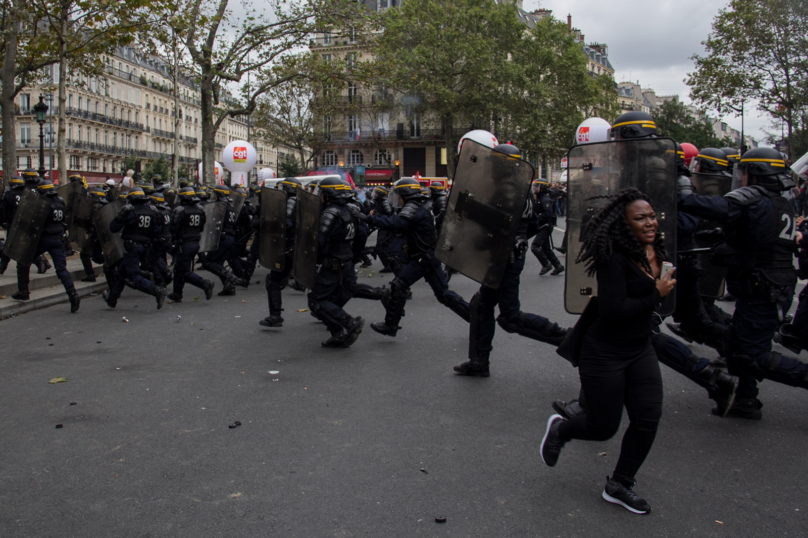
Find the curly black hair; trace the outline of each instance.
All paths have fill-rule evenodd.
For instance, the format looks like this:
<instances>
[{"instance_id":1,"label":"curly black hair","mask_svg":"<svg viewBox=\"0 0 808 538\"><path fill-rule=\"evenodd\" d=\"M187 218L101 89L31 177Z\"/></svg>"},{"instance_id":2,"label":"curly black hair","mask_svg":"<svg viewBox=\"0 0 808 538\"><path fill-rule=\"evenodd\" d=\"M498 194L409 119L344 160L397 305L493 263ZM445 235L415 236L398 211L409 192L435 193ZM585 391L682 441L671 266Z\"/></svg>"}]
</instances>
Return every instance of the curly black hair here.
<instances>
[{"instance_id":1,"label":"curly black hair","mask_svg":"<svg viewBox=\"0 0 808 538\"><path fill-rule=\"evenodd\" d=\"M608 204L595 213L587 224L583 234L583 242L581 250L577 256L576 263L584 263L589 277L594 276L600 263L609 258L614 250L621 252L630 259L641 264L648 272L653 273L645 249L636 238L631 230L625 214L626 207L637 200L643 200L651 203L650 199L643 193L635 188L627 188L610 197ZM657 258L660 262L668 260L667 254L661 234L657 234L653 244Z\"/></svg>"}]
</instances>

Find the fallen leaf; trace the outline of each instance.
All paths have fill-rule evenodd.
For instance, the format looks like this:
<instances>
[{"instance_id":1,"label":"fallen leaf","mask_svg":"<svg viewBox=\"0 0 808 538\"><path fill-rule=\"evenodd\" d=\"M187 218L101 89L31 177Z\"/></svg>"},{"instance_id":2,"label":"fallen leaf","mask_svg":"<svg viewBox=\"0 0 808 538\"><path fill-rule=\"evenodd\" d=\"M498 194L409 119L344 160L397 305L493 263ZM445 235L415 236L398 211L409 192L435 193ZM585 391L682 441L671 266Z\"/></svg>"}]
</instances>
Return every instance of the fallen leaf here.
<instances>
[{"instance_id":1,"label":"fallen leaf","mask_svg":"<svg viewBox=\"0 0 808 538\"><path fill-rule=\"evenodd\" d=\"M724 523L722 521L716 520L715 519L716 523L723 525Z\"/></svg>"},{"instance_id":2,"label":"fallen leaf","mask_svg":"<svg viewBox=\"0 0 808 538\"><path fill-rule=\"evenodd\" d=\"M4 295L0 295L0 300L5 299L6 299L6 296Z\"/></svg>"},{"instance_id":3,"label":"fallen leaf","mask_svg":"<svg viewBox=\"0 0 808 538\"><path fill-rule=\"evenodd\" d=\"M50 384L54 384L59 383L66 382L69 380L65 377L56 377L48 381Z\"/></svg>"},{"instance_id":4,"label":"fallen leaf","mask_svg":"<svg viewBox=\"0 0 808 538\"><path fill-rule=\"evenodd\" d=\"M606 456L607 454L606 452L602 452L597 455L599 456Z\"/></svg>"},{"instance_id":5,"label":"fallen leaf","mask_svg":"<svg viewBox=\"0 0 808 538\"><path fill-rule=\"evenodd\" d=\"M301 309L297 310L297 312L307 312L310 310L306 309Z\"/></svg>"},{"instance_id":6,"label":"fallen leaf","mask_svg":"<svg viewBox=\"0 0 808 538\"><path fill-rule=\"evenodd\" d=\"M196 301L200 298L198 297L196 297L195 296L194 301Z\"/></svg>"},{"instance_id":7,"label":"fallen leaf","mask_svg":"<svg viewBox=\"0 0 808 538\"><path fill-rule=\"evenodd\" d=\"M246 303L247 301L246 300L242 300L242 303Z\"/></svg>"}]
</instances>

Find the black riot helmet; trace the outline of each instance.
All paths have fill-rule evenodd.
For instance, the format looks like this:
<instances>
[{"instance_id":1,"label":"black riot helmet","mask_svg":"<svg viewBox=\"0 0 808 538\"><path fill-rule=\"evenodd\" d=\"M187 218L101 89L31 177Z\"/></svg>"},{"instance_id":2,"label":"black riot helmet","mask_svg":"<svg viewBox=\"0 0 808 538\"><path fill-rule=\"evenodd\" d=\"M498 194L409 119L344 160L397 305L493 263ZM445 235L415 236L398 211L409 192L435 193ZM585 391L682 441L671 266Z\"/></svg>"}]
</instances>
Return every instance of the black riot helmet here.
<instances>
[{"instance_id":1,"label":"black riot helmet","mask_svg":"<svg viewBox=\"0 0 808 538\"><path fill-rule=\"evenodd\" d=\"M32 168L28 168L23 171L22 176L25 182L25 183L34 184L39 183L40 179L36 171Z\"/></svg>"},{"instance_id":2,"label":"black riot helmet","mask_svg":"<svg viewBox=\"0 0 808 538\"><path fill-rule=\"evenodd\" d=\"M292 197L297 195L297 189L302 188L302 183L298 180L294 178L285 178L281 183L283 191L287 193L287 195Z\"/></svg>"},{"instance_id":3,"label":"black riot helmet","mask_svg":"<svg viewBox=\"0 0 808 538\"><path fill-rule=\"evenodd\" d=\"M230 189L223 185L215 185L213 189L216 194L217 200L231 201L230 194Z\"/></svg>"},{"instance_id":4,"label":"black riot helmet","mask_svg":"<svg viewBox=\"0 0 808 538\"><path fill-rule=\"evenodd\" d=\"M186 205L191 204L197 203L199 201L193 188L189 186L186 186L179 189L178 196L182 204Z\"/></svg>"},{"instance_id":5,"label":"black riot helmet","mask_svg":"<svg viewBox=\"0 0 808 538\"><path fill-rule=\"evenodd\" d=\"M539 194L538 192L539 197L542 197L550 192L550 189L548 180L544 178L539 178L534 181L534 185L537 185L539 188Z\"/></svg>"},{"instance_id":6,"label":"black riot helmet","mask_svg":"<svg viewBox=\"0 0 808 538\"><path fill-rule=\"evenodd\" d=\"M19 187L23 186L25 184L25 180L19 175L15 175L9 179L9 182L10 188Z\"/></svg>"},{"instance_id":7,"label":"black riot helmet","mask_svg":"<svg viewBox=\"0 0 808 538\"><path fill-rule=\"evenodd\" d=\"M372 196L372 200L376 200L384 198L387 198L389 194L389 190L386 188L381 186L377 186L373 189Z\"/></svg>"},{"instance_id":8,"label":"black riot helmet","mask_svg":"<svg viewBox=\"0 0 808 538\"><path fill-rule=\"evenodd\" d=\"M165 205L165 201L164 194L161 192L154 191L149 197L152 203L156 205L161 207Z\"/></svg>"},{"instance_id":9,"label":"black riot helmet","mask_svg":"<svg viewBox=\"0 0 808 538\"><path fill-rule=\"evenodd\" d=\"M136 185L128 192L127 197L127 202L135 204L141 204L147 202L150 198L139 185Z\"/></svg>"},{"instance_id":10,"label":"black riot helmet","mask_svg":"<svg viewBox=\"0 0 808 538\"><path fill-rule=\"evenodd\" d=\"M651 116L647 113L640 111L632 111L620 115L615 121L611 129L611 139L615 140L654 137L657 135L656 125Z\"/></svg>"},{"instance_id":11,"label":"black riot helmet","mask_svg":"<svg viewBox=\"0 0 808 538\"><path fill-rule=\"evenodd\" d=\"M252 196L258 197L260 200L260 194L262 187L259 185L249 185L249 190Z\"/></svg>"},{"instance_id":12,"label":"black riot helmet","mask_svg":"<svg viewBox=\"0 0 808 538\"><path fill-rule=\"evenodd\" d=\"M152 184L140 181L135 186L141 188L147 196L154 192L154 187Z\"/></svg>"},{"instance_id":13,"label":"black riot helmet","mask_svg":"<svg viewBox=\"0 0 808 538\"><path fill-rule=\"evenodd\" d=\"M36 190L38 194L50 196L57 196L58 192L50 180L43 180L36 186Z\"/></svg>"},{"instance_id":14,"label":"black riot helmet","mask_svg":"<svg viewBox=\"0 0 808 538\"><path fill-rule=\"evenodd\" d=\"M159 174L154 174L151 178L152 184L156 187L158 187L166 183Z\"/></svg>"},{"instance_id":15,"label":"black riot helmet","mask_svg":"<svg viewBox=\"0 0 808 538\"><path fill-rule=\"evenodd\" d=\"M520 159L520 161L522 157L521 152L518 147L510 143L506 143L504 144L500 144L494 147L494 151L505 154L513 158Z\"/></svg>"},{"instance_id":16,"label":"black riot helmet","mask_svg":"<svg viewBox=\"0 0 808 538\"><path fill-rule=\"evenodd\" d=\"M87 193L96 201L96 199L103 199L105 202L107 193L103 186L99 185L92 185L88 188Z\"/></svg>"},{"instance_id":17,"label":"black riot helmet","mask_svg":"<svg viewBox=\"0 0 808 538\"><path fill-rule=\"evenodd\" d=\"M406 201L422 197L423 193L420 186L420 183L416 180L412 178L403 178L394 183L394 192Z\"/></svg>"},{"instance_id":18,"label":"black riot helmet","mask_svg":"<svg viewBox=\"0 0 808 538\"><path fill-rule=\"evenodd\" d=\"M180 188L189 186L190 185L189 180L185 177L179 177L178 180L178 185Z\"/></svg>"},{"instance_id":19,"label":"black riot helmet","mask_svg":"<svg viewBox=\"0 0 808 538\"><path fill-rule=\"evenodd\" d=\"M445 190L444 185L441 181L432 181L430 184L430 190L433 196L437 196L445 194Z\"/></svg>"},{"instance_id":20,"label":"black riot helmet","mask_svg":"<svg viewBox=\"0 0 808 538\"><path fill-rule=\"evenodd\" d=\"M79 174L72 174L68 176L69 183L70 182L83 182L83 177Z\"/></svg>"},{"instance_id":21,"label":"black riot helmet","mask_svg":"<svg viewBox=\"0 0 808 538\"><path fill-rule=\"evenodd\" d=\"M697 156L692 159L690 168L692 172L711 175L728 175L730 170L728 161L726 155L722 150L714 148L705 148L700 150Z\"/></svg>"},{"instance_id":22,"label":"black riot helmet","mask_svg":"<svg viewBox=\"0 0 808 538\"><path fill-rule=\"evenodd\" d=\"M326 178L319 182L319 191L326 201L340 201L344 203L351 195L350 190L342 180L337 178Z\"/></svg>"},{"instance_id":23,"label":"black riot helmet","mask_svg":"<svg viewBox=\"0 0 808 538\"><path fill-rule=\"evenodd\" d=\"M195 194L199 201L206 201L209 197L207 191L201 186L197 186L195 189Z\"/></svg>"},{"instance_id":24,"label":"black riot helmet","mask_svg":"<svg viewBox=\"0 0 808 538\"><path fill-rule=\"evenodd\" d=\"M740 151L736 149L726 147L720 149L725 155L729 163L729 169L732 170L740 158Z\"/></svg>"},{"instance_id":25,"label":"black riot helmet","mask_svg":"<svg viewBox=\"0 0 808 538\"><path fill-rule=\"evenodd\" d=\"M786 164L782 155L776 150L772 148L756 148L743 153L736 168L736 176L748 175L747 185L757 184L763 186L768 190L779 192L794 187L794 183L789 174L790 169Z\"/></svg>"}]
</instances>

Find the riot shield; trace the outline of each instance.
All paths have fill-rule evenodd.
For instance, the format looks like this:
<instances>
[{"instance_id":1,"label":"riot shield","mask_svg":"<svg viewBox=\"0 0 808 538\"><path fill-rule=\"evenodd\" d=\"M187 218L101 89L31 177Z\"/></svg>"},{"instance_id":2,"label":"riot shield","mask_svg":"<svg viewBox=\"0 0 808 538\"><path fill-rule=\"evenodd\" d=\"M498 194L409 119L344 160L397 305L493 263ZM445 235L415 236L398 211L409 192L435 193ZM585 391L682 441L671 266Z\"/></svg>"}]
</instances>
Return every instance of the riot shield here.
<instances>
[{"instance_id":1,"label":"riot shield","mask_svg":"<svg viewBox=\"0 0 808 538\"><path fill-rule=\"evenodd\" d=\"M659 232L664 240L669 260L674 263L676 259L676 211L677 197L676 186L675 145L674 140L662 138L611 141L575 146L568 152L568 187L567 244L565 282L565 309L574 315L582 313L590 298L597 295L597 280L587 275L584 263L575 263L582 247L583 233L590 218L600 209L608 203L608 197L630 187L635 187L648 196L656 212L659 225ZM675 306L675 294L671 292L658 311L662 315L671 315Z\"/></svg>"},{"instance_id":2,"label":"riot shield","mask_svg":"<svg viewBox=\"0 0 808 538\"><path fill-rule=\"evenodd\" d=\"M699 288L701 295L714 298L721 298L724 294L727 268L714 266L710 261L708 253L698 254L698 259L703 271L699 281ZM698 194L706 196L723 196L731 191L732 177L725 175L712 175L697 173L692 173L691 180ZM695 242L696 248L709 248L724 239L720 223L710 221L700 220L695 236Z\"/></svg>"},{"instance_id":3,"label":"riot shield","mask_svg":"<svg viewBox=\"0 0 808 538\"><path fill-rule=\"evenodd\" d=\"M124 243L120 232L114 233L110 231L110 223L119 212L125 203L121 200L116 200L103 206L96 211L92 217L98 239L101 245L105 261L105 265L109 266L113 265L123 258L125 252Z\"/></svg>"},{"instance_id":4,"label":"riot shield","mask_svg":"<svg viewBox=\"0 0 808 538\"><path fill-rule=\"evenodd\" d=\"M723 196L731 190L732 177L728 175L711 175L699 173L692 173L690 179L697 193L704 196Z\"/></svg>"},{"instance_id":5,"label":"riot shield","mask_svg":"<svg viewBox=\"0 0 808 538\"><path fill-rule=\"evenodd\" d=\"M68 229L69 238L72 242L72 236L75 236L77 231L73 222L74 210L74 205L77 198L84 190L81 182L70 182L57 187L57 192L64 202L66 210L64 221Z\"/></svg>"},{"instance_id":6,"label":"riot shield","mask_svg":"<svg viewBox=\"0 0 808 538\"><path fill-rule=\"evenodd\" d=\"M231 187L230 190L231 205L232 205L237 219L247 198L246 192L240 192L235 188Z\"/></svg>"},{"instance_id":7,"label":"riot shield","mask_svg":"<svg viewBox=\"0 0 808 538\"><path fill-rule=\"evenodd\" d=\"M45 197L39 195L34 191L26 190L20 200L13 221L7 233L3 254L23 265L30 265L35 257L37 246L43 230L45 222L51 210L50 203Z\"/></svg>"},{"instance_id":8,"label":"riot shield","mask_svg":"<svg viewBox=\"0 0 808 538\"><path fill-rule=\"evenodd\" d=\"M453 185L435 250L436 257L453 269L490 288L498 288L504 273L531 187L534 174L534 168L525 161L514 158L467 139L462 147Z\"/></svg>"},{"instance_id":9,"label":"riot shield","mask_svg":"<svg viewBox=\"0 0 808 538\"><path fill-rule=\"evenodd\" d=\"M177 204L177 191L173 189L169 189L163 193L165 201L169 207L174 208Z\"/></svg>"},{"instance_id":10,"label":"riot shield","mask_svg":"<svg viewBox=\"0 0 808 538\"><path fill-rule=\"evenodd\" d=\"M283 271L285 267L286 235L286 211L287 199L285 191L263 187L260 192L261 199L260 204L261 216L260 227L260 262L262 266L275 271Z\"/></svg>"},{"instance_id":11,"label":"riot shield","mask_svg":"<svg viewBox=\"0 0 808 538\"><path fill-rule=\"evenodd\" d=\"M299 190L297 195L296 212L295 248L293 254L293 262L292 275L295 280L307 289L312 289L315 281L319 246L318 238L320 221L321 203L319 196Z\"/></svg>"},{"instance_id":12,"label":"riot shield","mask_svg":"<svg viewBox=\"0 0 808 538\"><path fill-rule=\"evenodd\" d=\"M227 204L223 201L218 201L205 204L202 207L206 215L206 223L201 235L199 253L210 252L218 249Z\"/></svg>"},{"instance_id":13,"label":"riot shield","mask_svg":"<svg viewBox=\"0 0 808 538\"><path fill-rule=\"evenodd\" d=\"M89 194L82 192L75 196L70 214L68 233L68 238L71 245L75 250L81 250L89 239L90 235L90 228L92 224L93 206L93 200Z\"/></svg>"}]
</instances>

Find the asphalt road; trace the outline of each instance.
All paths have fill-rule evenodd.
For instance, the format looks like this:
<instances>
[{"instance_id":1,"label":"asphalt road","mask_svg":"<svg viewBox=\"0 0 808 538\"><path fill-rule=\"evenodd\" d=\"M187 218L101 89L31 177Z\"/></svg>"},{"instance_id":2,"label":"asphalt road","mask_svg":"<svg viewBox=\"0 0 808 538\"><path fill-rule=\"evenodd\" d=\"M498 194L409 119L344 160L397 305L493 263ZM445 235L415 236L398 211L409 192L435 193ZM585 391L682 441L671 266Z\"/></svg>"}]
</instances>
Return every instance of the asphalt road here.
<instances>
[{"instance_id":1,"label":"asphalt road","mask_svg":"<svg viewBox=\"0 0 808 538\"><path fill-rule=\"evenodd\" d=\"M543 466L538 451L552 399L575 397L579 388L576 371L547 345L498 331L489 380L455 377L451 367L466 359L467 324L437 302L423 282L416 284L399 336L391 340L366 329L352 349L321 349L328 332L309 315L304 294L285 289L285 327L264 330L256 323L268 313L261 268L247 291L206 302L202 293L186 287L186 301L156 310L153 298L128 289L113 311L99 298L84 300L77 316L57 306L0 322L3 352L0 356L0 455L0 537L133 536L448 537L805 536L808 526L807 395L801 390L766 382L762 383L763 421L714 418L706 392L663 366L665 393L663 418L654 448L640 473L636 489L654 507L651 516L637 516L600 499L601 490L616 461L623 430L609 442L570 442L555 469ZM562 309L563 277L538 276L539 264L531 256L522 278L522 308L570 325L576 319ZM384 318L381 304L353 299L346 309L370 322ZM469 299L478 285L458 275L450 284ZM376 273L361 280L373 284L389 283L390 277ZM67 383L48 384L56 376L67 377Z\"/></svg>"}]
</instances>

